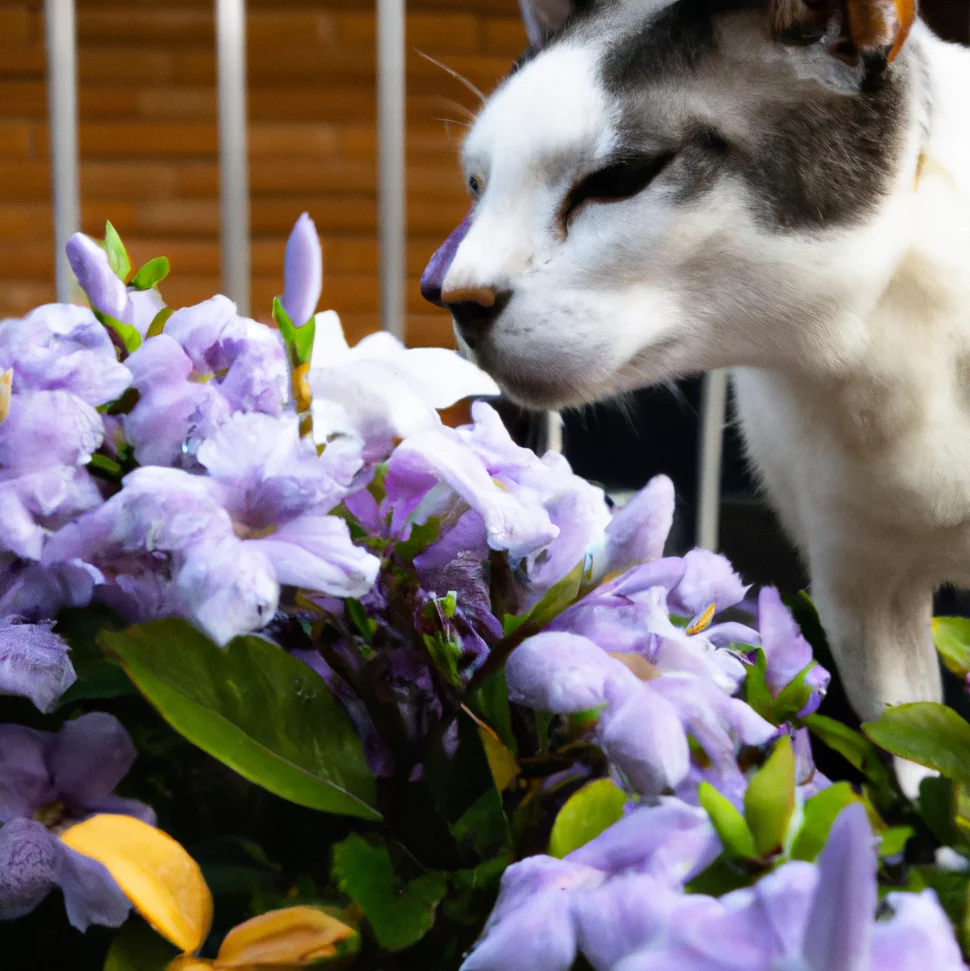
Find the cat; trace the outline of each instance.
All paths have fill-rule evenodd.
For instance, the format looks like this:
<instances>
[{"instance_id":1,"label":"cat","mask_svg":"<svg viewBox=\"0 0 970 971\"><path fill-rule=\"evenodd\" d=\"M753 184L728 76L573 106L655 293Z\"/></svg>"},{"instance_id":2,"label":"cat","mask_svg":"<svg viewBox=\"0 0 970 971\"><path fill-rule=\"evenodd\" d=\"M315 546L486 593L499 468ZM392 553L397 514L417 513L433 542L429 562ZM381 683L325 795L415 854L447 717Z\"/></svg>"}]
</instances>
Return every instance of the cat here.
<instances>
[{"instance_id":1,"label":"cat","mask_svg":"<svg viewBox=\"0 0 970 971\"><path fill-rule=\"evenodd\" d=\"M697 372L730 367L747 450L772 503L809 565L812 590L850 700L862 719L876 718L886 705L941 698L941 680L930 629L933 592L944 582L970 584L970 51L937 39L904 0L773 1L730 0L521 0L532 47L484 105L463 146L463 164L473 209L432 260L422 282L426 298L450 308L461 349L490 373L513 400L533 408L562 409Z\"/></svg>"}]
</instances>

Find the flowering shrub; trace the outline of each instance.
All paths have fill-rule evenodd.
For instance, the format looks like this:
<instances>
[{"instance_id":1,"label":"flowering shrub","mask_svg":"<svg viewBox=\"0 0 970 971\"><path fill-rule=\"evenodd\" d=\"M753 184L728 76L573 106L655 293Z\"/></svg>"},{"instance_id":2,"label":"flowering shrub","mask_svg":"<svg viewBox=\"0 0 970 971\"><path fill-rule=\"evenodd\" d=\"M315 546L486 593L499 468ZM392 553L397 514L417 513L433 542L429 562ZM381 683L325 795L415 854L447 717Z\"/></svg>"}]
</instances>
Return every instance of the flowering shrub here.
<instances>
[{"instance_id":1,"label":"flowering shrub","mask_svg":"<svg viewBox=\"0 0 970 971\"><path fill-rule=\"evenodd\" d=\"M47 952L104 969L340 967L495 971L789 969L860 971L964 968L959 944L967 943L969 726L949 709L925 704L893 709L862 733L819 712L831 678L812 650L828 653L807 597L787 605L772 587L753 594L723 557L701 550L664 556L674 512L674 486L660 476L619 510L554 452L540 457L514 443L486 399L499 391L488 377L447 349L410 349L381 333L348 347L335 313L315 313L322 287L320 246L311 220L301 216L287 246L283 296L274 305L275 329L241 317L224 296L172 312L158 292L170 268L162 257L136 270L110 225L103 246L78 234L67 251L91 308L51 304L0 325L0 694L0 916L7 955L27 945L44 923ZM936 625L946 664L965 677L970 660L967 625L949 618ZM879 747L941 771L907 799ZM469 425L447 427L437 410L473 398ZM82 950L66 926L121 928ZM844 777L834 782L815 769L814 743Z\"/></svg>"}]
</instances>

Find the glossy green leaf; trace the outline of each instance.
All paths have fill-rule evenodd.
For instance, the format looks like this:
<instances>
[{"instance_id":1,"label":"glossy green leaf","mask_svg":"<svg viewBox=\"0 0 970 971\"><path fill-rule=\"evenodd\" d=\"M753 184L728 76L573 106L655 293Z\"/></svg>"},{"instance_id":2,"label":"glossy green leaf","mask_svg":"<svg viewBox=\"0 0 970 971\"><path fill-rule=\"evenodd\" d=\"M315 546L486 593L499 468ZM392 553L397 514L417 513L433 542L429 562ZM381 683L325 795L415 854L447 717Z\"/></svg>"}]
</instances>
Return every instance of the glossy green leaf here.
<instances>
[{"instance_id":1,"label":"glossy green leaf","mask_svg":"<svg viewBox=\"0 0 970 971\"><path fill-rule=\"evenodd\" d=\"M294 343L298 358L299 363L306 363L310 361L315 339L316 321L315 317L311 317L310 320L297 328Z\"/></svg>"},{"instance_id":2,"label":"glossy green leaf","mask_svg":"<svg viewBox=\"0 0 970 971\"><path fill-rule=\"evenodd\" d=\"M940 704L929 702L918 702L887 708L876 721L865 723L862 727L867 737L890 753L936 770L947 778L970 780L970 725L952 710Z\"/></svg>"},{"instance_id":3,"label":"glossy green leaf","mask_svg":"<svg viewBox=\"0 0 970 971\"><path fill-rule=\"evenodd\" d=\"M842 810L852 804L862 801L847 782L838 782L818 793L804 804L802 823L794 839L790 852L790 857L797 860L814 861L825 846L831 827Z\"/></svg>"},{"instance_id":4,"label":"glossy green leaf","mask_svg":"<svg viewBox=\"0 0 970 971\"><path fill-rule=\"evenodd\" d=\"M151 323L146 334L146 339L154 337L163 333L165 326L169 319L175 312L173 308L165 307L156 314Z\"/></svg>"},{"instance_id":5,"label":"glossy green leaf","mask_svg":"<svg viewBox=\"0 0 970 971\"><path fill-rule=\"evenodd\" d=\"M114 272L123 282L127 283L132 271L132 264L128 253L118 233L109 220L106 224L105 241L105 249L109 265Z\"/></svg>"},{"instance_id":6,"label":"glossy green leaf","mask_svg":"<svg viewBox=\"0 0 970 971\"><path fill-rule=\"evenodd\" d=\"M908 826L895 826L883 830L880 835L881 839L879 851L879 855L884 858L895 857L903 852L908 842L915 834L915 830Z\"/></svg>"},{"instance_id":7,"label":"glossy green leaf","mask_svg":"<svg viewBox=\"0 0 970 971\"><path fill-rule=\"evenodd\" d=\"M765 653L759 648L755 653L754 663L747 668L745 680L745 699L748 705L766 720L770 720L773 706L773 699L767 684L767 663Z\"/></svg>"},{"instance_id":8,"label":"glossy green leaf","mask_svg":"<svg viewBox=\"0 0 970 971\"><path fill-rule=\"evenodd\" d=\"M389 848L383 844L375 845L354 834L334 847L333 875L342 892L346 893L362 910L380 945L390 951L402 951L418 942L433 926L437 907L447 892L447 880L442 874L435 872L427 873L402 885L395 877Z\"/></svg>"},{"instance_id":9,"label":"glossy green leaf","mask_svg":"<svg viewBox=\"0 0 970 971\"><path fill-rule=\"evenodd\" d=\"M137 271L130 284L135 290L146 291L156 286L168 276L171 268L167 257L158 257L148 261Z\"/></svg>"},{"instance_id":10,"label":"glossy green leaf","mask_svg":"<svg viewBox=\"0 0 970 971\"><path fill-rule=\"evenodd\" d=\"M941 777L930 777L922 780L920 785L919 808L921 816L934 837L943 845L954 846L960 842L961 834L955 822L956 810L956 797L952 780Z\"/></svg>"},{"instance_id":11,"label":"glossy green leaf","mask_svg":"<svg viewBox=\"0 0 970 971\"><path fill-rule=\"evenodd\" d=\"M753 835L747 823L742 815L727 798L707 782L702 782L698 789L698 796L700 804L707 812L714 828L721 841L724 851L728 856L746 859L758 859Z\"/></svg>"},{"instance_id":12,"label":"glossy green leaf","mask_svg":"<svg viewBox=\"0 0 970 971\"><path fill-rule=\"evenodd\" d=\"M273 303L273 317L290 352L291 360L294 366L308 362L311 358L316 326L315 317L300 327L294 324L284 307L280 298L276 296Z\"/></svg>"},{"instance_id":13,"label":"glossy green leaf","mask_svg":"<svg viewBox=\"0 0 970 971\"><path fill-rule=\"evenodd\" d=\"M932 623L934 643L946 667L952 672L961 677L965 677L970 671L970 619L959 617L935 617Z\"/></svg>"},{"instance_id":14,"label":"glossy green leaf","mask_svg":"<svg viewBox=\"0 0 970 971\"><path fill-rule=\"evenodd\" d=\"M268 641L254 636L237 638L223 650L183 620L165 619L102 636L101 643L120 659L132 681L178 733L249 780L290 801L319 810L370 819L381 818L375 807L375 783L367 767L356 730L321 678L306 665Z\"/></svg>"},{"instance_id":15,"label":"glossy green leaf","mask_svg":"<svg viewBox=\"0 0 970 971\"><path fill-rule=\"evenodd\" d=\"M885 792L891 790L893 786L892 774L877 749L864 735L833 719L817 714L804 719L804 723L813 735L831 749L843 757L880 791Z\"/></svg>"},{"instance_id":16,"label":"glossy green leaf","mask_svg":"<svg viewBox=\"0 0 970 971\"><path fill-rule=\"evenodd\" d=\"M766 857L782 847L795 806L795 761L793 748L789 736L785 735L776 744L774 750L766 763L751 780L745 795L745 819L754 837L756 853L760 857Z\"/></svg>"},{"instance_id":17,"label":"glossy green leaf","mask_svg":"<svg viewBox=\"0 0 970 971\"><path fill-rule=\"evenodd\" d=\"M567 800L555 820L549 842L549 855L560 859L590 842L623 817L628 796L609 779L600 779L586 785Z\"/></svg>"},{"instance_id":18,"label":"glossy green leaf","mask_svg":"<svg viewBox=\"0 0 970 971\"><path fill-rule=\"evenodd\" d=\"M128 353L132 353L142 345L142 337L136 328L117 319L92 308L92 312L102 325L116 333Z\"/></svg>"}]
</instances>

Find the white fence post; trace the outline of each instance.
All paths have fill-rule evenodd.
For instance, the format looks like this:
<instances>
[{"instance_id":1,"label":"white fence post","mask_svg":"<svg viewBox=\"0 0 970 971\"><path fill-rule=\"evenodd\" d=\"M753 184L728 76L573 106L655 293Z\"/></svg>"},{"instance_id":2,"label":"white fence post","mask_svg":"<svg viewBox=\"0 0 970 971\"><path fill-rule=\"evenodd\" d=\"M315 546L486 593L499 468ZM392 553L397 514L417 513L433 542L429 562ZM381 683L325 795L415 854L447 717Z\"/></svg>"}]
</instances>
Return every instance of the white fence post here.
<instances>
[{"instance_id":1,"label":"white fence post","mask_svg":"<svg viewBox=\"0 0 970 971\"><path fill-rule=\"evenodd\" d=\"M74 278L66 257L64 248L67 241L80 227L77 84L76 23L74 0L45 0L45 23L48 89L50 142L54 217L56 293L58 301L65 303L71 300Z\"/></svg>"},{"instance_id":2,"label":"white fence post","mask_svg":"<svg viewBox=\"0 0 970 971\"><path fill-rule=\"evenodd\" d=\"M378 186L379 210L380 296L382 327L402 340L406 339L406 173L406 140L405 0L377 0Z\"/></svg>"},{"instance_id":3,"label":"white fence post","mask_svg":"<svg viewBox=\"0 0 970 971\"><path fill-rule=\"evenodd\" d=\"M706 374L703 379L701 406L701 435L696 530L696 545L714 551L719 549L720 508L722 476L724 429L726 423L727 405L728 375L726 371L721 370Z\"/></svg>"},{"instance_id":4,"label":"white fence post","mask_svg":"<svg viewBox=\"0 0 970 971\"><path fill-rule=\"evenodd\" d=\"M241 315L248 316L250 312L250 233L246 77L246 0L215 0L218 72L218 104L220 163L221 249L223 290L236 304Z\"/></svg>"}]
</instances>

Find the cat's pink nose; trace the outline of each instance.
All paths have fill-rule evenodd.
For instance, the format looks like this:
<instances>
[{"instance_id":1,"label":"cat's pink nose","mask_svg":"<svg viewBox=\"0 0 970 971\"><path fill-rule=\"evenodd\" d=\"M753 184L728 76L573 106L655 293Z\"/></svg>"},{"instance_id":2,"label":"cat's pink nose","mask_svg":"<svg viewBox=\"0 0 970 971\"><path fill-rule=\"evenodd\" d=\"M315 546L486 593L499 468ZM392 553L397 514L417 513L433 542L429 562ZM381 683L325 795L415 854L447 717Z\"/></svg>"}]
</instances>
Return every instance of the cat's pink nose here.
<instances>
[{"instance_id":1,"label":"cat's pink nose","mask_svg":"<svg viewBox=\"0 0 970 971\"><path fill-rule=\"evenodd\" d=\"M452 288L441 291L442 302L447 306L465 303L471 303L479 305L482 309L490 309L494 307L497 301L497 296L495 290L489 287L473 287L471 288Z\"/></svg>"}]
</instances>

